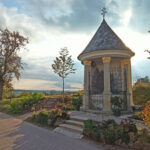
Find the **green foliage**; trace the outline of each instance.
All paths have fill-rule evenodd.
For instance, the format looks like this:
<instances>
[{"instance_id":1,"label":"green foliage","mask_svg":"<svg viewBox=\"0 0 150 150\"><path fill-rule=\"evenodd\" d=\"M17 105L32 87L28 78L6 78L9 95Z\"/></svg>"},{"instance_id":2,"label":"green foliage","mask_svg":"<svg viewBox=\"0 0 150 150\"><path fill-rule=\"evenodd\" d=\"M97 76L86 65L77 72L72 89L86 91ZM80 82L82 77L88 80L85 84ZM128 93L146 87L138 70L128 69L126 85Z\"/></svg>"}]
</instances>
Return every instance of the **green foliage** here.
<instances>
[{"instance_id":1,"label":"green foliage","mask_svg":"<svg viewBox=\"0 0 150 150\"><path fill-rule=\"evenodd\" d=\"M69 56L69 52L67 48L65 46L64 49L63 47L59 53L61 55L55 59L53 65L52 63L52 68L54 71L54 73L59 74L57 75L63 79L63 103L64 101L64 80L69 74L74 73L75 73L76 68L75 70L74 67L74 63L71 56Z\"/></svg>"},{"instance_id":2,"label":"green foliage","mask_svg":"<svg viewBox=\"0 0 150 150\"><path fill-rule=\"evenodd\" d=\"M132 140L132 142L136 139L134 138L135 139L131 139L130 134L131 133L133 133L135 137L137 137L137 132L138 132L137 128L135 124L132 120L128 119L126 119L122 120L122 122L120 123L120 127L122 127L123 131L123 136L121 136L121 140L125 143L127 144Z\"/></svg>"},{"instance_id":3,"label":"green foliage","mask_svg":"<svg viewBox=\"0 0 150 150\"><path fill-rule=\"evenodd\" d=\"M111 100L112 110L114 115L116 116L120 116L121 115L121 111L122 101L120 98L121 97L114 96L116 97L112 97Z\"/></svg>"},{"instance_id":4,"label":"green foliage","mask_svg":"<svg viewBox=\"0 0 150 150\"><path fill-rule=\"evenodd\" d=\"M19 98L12 99L10 103L10 109L13 113L18 114L23 113L25 111L30 111L33 105L38 103L38 102L42 100L43 96L43 94L39 93L33 93L33 94L28 96L24 96Z\"/></svg>"},{"instance_id":5,"label":"green foliage","mask_svg":"<svg viewBox=\"0 0 150 150\"><path fill-rule=\"evenodd\" d=\"M34 117L35 121L41 124L45 124L45 126L48 122L49 112L47 110L43 110L38 114L33 114L33 119Z\"/></svg>"},{"instance_id":6,"label":"green foliage","mask_svg":"<svg viewBox=\"0 0 150 150\"><path fill-rule=\"evenodd\" d=\"M17 99L13 99L10 104L10 108L11 110L14 114L18 114L23 112L23 102L22 101Z\"/></svg>"},{"instance_id":7,"label":"green foliage","mask_svg":"<svg viewBox=\"0 0 150 150\"><path fill-rule=\"evenodd\" d=\"M150 133L145 129L143 129L139 131L138 134L138 140L143 143L146 142L146 143L150 143Z\"/></svg>"},{"instance_id":8,"label":"green foliage","mask_svg":"<svg viewBox=\"0 0 150 150\"><path fill-rule=\"evenodd\" d=\"M71 104L74 106L75 110L78 110L79 112L80 108L81 104L82 104L82 100L80 96L73 96L71 100Z\"/></svg>"},{"instance_id":9,"label":"green foliage","mask_svg":"<svg viewBox=\"0 0 150 150\"><path fill-rule=\"evenodd\" d=\"M69 52L67 48L65 47L63 48L62 48L60 52L60 56L55 58L57 59L55 61L54 59L54 64L52 64L52 67L55 73L59 75L61 78L65 78L71 73L75 73L75 70L77 70L73 68L74 66L73 60L72 60L71 56L67 56L69 55Z\"/></svg>"},{"instance_id":10,"label":"green foliage","mask_svg":"<svg viewBox=\"0 0 150 150\"><path fill-rule=\"evenodd\" d=\"M85 121L84 122L84 135L88 136L86 137L91 137L92 135L93 130L96 125L96 122L92 120L87 120Z\"/></svg>"},{"instance_id":11,"label":"green foliage","mask_svg":"<svg viewBox=\"0 0 150 150\"><path fill-rule=\"evenodd\" d=\"M105 143L113 144L119 140L121 140L122 143L126 143L127 145L130 141L134 140L130 138L130 136L131 132L136 138L137 136L137 129L135 125L132 121L123 120L119 126L114 120L110 120L104 121L101 123L96 122L92 120L86 120L88 121L84 121L84 129L83 134L88 137L92 138L92 139L97 141L101 141Z\"/></svg>"},{"instance_id":12,"label":"green foliage","mask_svg":"<svg viewBox=\"0 0 150 150\"><path fill-rule=\"evenodd\" d=\"M42 111L38 112L34 112L32 116L32 120L40 124L44 125L48 125L52 127L54 127L57 120L58 119L69 119L69 115L67 114L68 113L60 109L56 108L53 109L49 110L47 110L43 109Z\"/></svg>"},{"instance_id":13,"label":"green foliage","mask_svg":"<svg viewBox=\"0 0 150 150\"><path fill-rule=\"evenodd\" d=\"M3 90L3 89L7 87L8 88L12 87L12 81L14 76L17 80L18 78L19 80L21 73L20 71L23 69L23 64L21 60L21 58L18 54L19 51L23 49L28 42L28 39L20 35L19 32L15 32L15 31L12 32L7 29L2 30L1 28L0 31L0 55L1 59L0 68L0 100L2 100Z\"/></svg>"},{"instance_id":14,"label":"green foliage","mask_svg":"<svg viewBox=\"0 0 150 150\"><path fill-rule=\"evenodd\" d=\"M136 83L133 87L133 96L134 104L136 105L145 106L146 102L150 99L150 83Z\"/></svg>"},{"instance_id":15,"label":"green foliage","mask_svg":"<svg viewBox=\"0 0 150 150\"><path fill-rule=\"evenodd\" d=\"M104 136L105 142L109 144L113 144L118 140L119 140L123 133L122 129L120 128L112 128L114 129L109 128L103 132Z\"/></svg>"},{"instance_id":16,"label":"green foliage","mask_svg":"<svg viewBox=\"0 0 150 150\"><path fill-rule=\"evenodd\" d=\"M143 116L141 112L134 112L134 114L131 118L138 120L142 120L141 121L143 120Z\"/></svg>"},{"instance_id":17,"label":"green foliage","mask_svg":"<svg viewBox=\"0 0 150 150\"><path fill-rule=\"evenodd\" d=\"M3 100L1 101L0 102L0 111L2 112L9 113L10 111L10 100Z\"/></svg>"},{"instance_id":18,"label":"green foliage","mask_svg":"<svg viewBox=\"0 0 150 150\"><path fill-rule=\"evenodd\" d=\"M17 97L15 93L14 93L12 88L4 88L3 91L3 99L9 99L16 98Z\"/></svg>"}]
</instances>

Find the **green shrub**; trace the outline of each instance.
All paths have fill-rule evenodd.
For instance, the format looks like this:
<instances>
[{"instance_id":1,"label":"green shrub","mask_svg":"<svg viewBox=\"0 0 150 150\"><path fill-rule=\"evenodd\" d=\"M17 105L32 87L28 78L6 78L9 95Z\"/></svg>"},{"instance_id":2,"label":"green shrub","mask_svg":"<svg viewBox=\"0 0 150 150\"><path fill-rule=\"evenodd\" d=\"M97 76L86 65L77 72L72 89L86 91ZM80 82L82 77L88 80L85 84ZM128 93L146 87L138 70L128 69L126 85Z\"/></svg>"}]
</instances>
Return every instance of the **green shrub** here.
<instances>
[{"instance_id":1,"label":"green shrub","mask_svg":"<svg viewBox=\"0 0 150 150\"><path fill-rule=\"evenodd\" d=\"M20 100L16 99L13 99L10 103L10 109L14 114L18 114L23 112L23 104L21 100L19 99Z\"/></svg>"},{"instance_id":2,"label":"green shrub","mask_svg":"<svg viewBox=\"0 0 150 150\"><path fill-rule=\"evenodd\" d=\"M121 142L128 144L131 140L133 143L137 137L137 129L135 125L132 121L128 120L124 120L118 125L114 120L110 120L104 121L101 124L92 120L86 120L88 121L84 121L84 128L83 132L85 136L92 138L92 139L97 141L101 141L105 143L113 144L119 140L121 140ZM133 135L134 139L131 139L131 135Z\"/></svg>"},{"instance_id":3,"label":"green shrub","mask_svg":"<svg viewBox=\"0 0 150 150\"><path fill-rule=\"evenodd\" d=\"M66 111L62 111L62 113L60 117L61 119L65 119L68 120L70 118L67 112Z\"/></svg>"},{"instance_id":4,"label":"green shrub","mask_svg":"<svg viewBox=\"0 0 150 150\"><path fill-rule=\"evenodd\" d=\"M10 103L10 108L12 112L16 114L18 113L22 113L26 111L30 111L33 105L38 103L38 102L42 100L43 96L41 93L33 93L32 95L20 97L21 98L12 99Z\"/></svg>"},{"instance_id":5,"label":"green shrub","mask_svg":"<svg viewBox=\"0 0 150 150\"><path fill-rule=\"evenodd\" d=\"M142 122L143 118L142 112L135 112L133 116L131 118L138 120L141 120Z\"/></svg>"},{"instance_id":6,"label":"green shrub","mask_svg":"<svg viewBox=\"0 0 150 150\"><path fill-rule=\"evenodd\" d=\"M38 123L47 125L48 124L49 112L46 110L42 110L37 116L36 120Z\"/></svg>"},{"instance_id":7,"label":"green shrub","mask_svg":"<svg viewBox=\"0 0 150 150\"><path fill-rule=\"evenodd\" d=\"M4 100L0 101L0 110L1 112L10 113L10 100Z\"/></svg>"},{"instance_id":8,"label":"green shrub","mask_svg":"<svg viewBox=\"0 0 150 150\"><path fill-rule=\"evenodd\" d=\"M111 100L112 110L114 115L116 116L120 116L121 114L121 108L122 102L120 101L122 101L119 97L115 96L116 97L112 97Z\"/></svg>"},{"instance_id":9,"label":"green shrub","mask_svg":"<svg viewBox=\"0 0 150 150\"><path fill-rule=\"evenodd\" d=\"M67 114L68 113L58 108L53 108L55 109L47 110L44 109L40 112L33 112L32 116L32 120L40 124L52 126L50 127L54 127L57 120L58 119L69 119L69 115Z\"/></svg>"},{"instance_id":10,"label":"green shrub","mask_svg":"<svg viewBox=\"0 0 150 150\"><path fill-rule=\"evenodd\" d=\"M133 90L133 96L134 104L136 105L145 106L145 104L146 104L149 99L150 101L150 83L147 84L143 83L138 83L134 85Z\"/></svg>"},{"instance_id":11,"label":"green shrub","mask_svg":"<svg viewBox=\"0 0 150 150\"><path fill-rule=\"evenodd\" d=\"M81 103L82 105L82 100L80 96L73 96L71 100L72 105L74 106L75 110L79 110L78 111L80 110Z\"/></svg>"},{"instance_id":12,"label":"green shrub","mask_svg":"<svg viewBox=\"0 0 150 150\"><path fill-rule=\"evenodd\" d=\"M139 131L138 134L138 140L142 143L150 143L150 132L149 132L145 129L143 129Z\"/></svg>"},{"instance_id":13,"label":"green shrub","mask_svg":"<svg viewBox=\"0 0 150 150\"><path fill-rule=\"evenodd\" d=\"M102 136L103 128L100 126L98 125L94 127L92 131L92 139L96 141L101 141L102 139L101 140Z\"/></svg>"},{"instance_id":14,"label":"green shrub","mask_svg":"<svg viewBox=\"0 0 150 150\"><path fill-rule=\"evenodd\" d=\"M87 120L85 121L84 122L84 130L83 134L88 137L91 137L92 135L93 130L96 125L95 121L91 120Z\"/></svg>"}]
</instances>

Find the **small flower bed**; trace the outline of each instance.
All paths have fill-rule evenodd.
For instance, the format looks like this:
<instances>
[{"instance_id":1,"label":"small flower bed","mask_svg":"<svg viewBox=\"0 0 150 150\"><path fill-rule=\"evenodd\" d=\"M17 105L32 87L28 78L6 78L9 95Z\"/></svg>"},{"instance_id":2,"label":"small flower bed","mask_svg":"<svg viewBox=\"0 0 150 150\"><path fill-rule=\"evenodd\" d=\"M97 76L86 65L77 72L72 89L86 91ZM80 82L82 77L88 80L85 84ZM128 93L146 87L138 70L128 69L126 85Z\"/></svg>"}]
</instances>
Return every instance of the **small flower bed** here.
<instances>
[{"instance_id":1,"label":"small flower bed","mask_svg":"<svg viewBox=\"0 0 150 150\"><path fill-rule=\"evenodd\" d=\"M118 124L113 120L109 120L101 122L103 123L96 122L92 120L88 120L84 122L84 128L83 133L85 136L90 138L96 141L97 141L110 144L117 144L121 145L124 144L126 145L130 143L135 143L140 140L141 137L143 140L143 132L139 132L137 129L136 125L130 120L129 119L125 119L119 124ZM148 141L150 140L150 136L147 132L147 139Z\"/></svg>"},{"instance_id":2,"label":"small flower bed","mask_svg":"<svg viewBox=\"0 0 150 150\"><path fill-rule=\"evenodd\" d=\"M56 107L61 109L65 111L74 110L74 109L73 105L68 103L68 104L58 102L57 104L56 102Z\"/></svg>"},{"instance_id":3,"label":"small flower bed","mask_svg":"<svg viewBox=\"0 0 150 150\"><path fill-rule=\"evenodd\" d=\"M54 127L57 120L62 120L69 119L69 116L67 112L59 108L54 108L50 110L48 110L44 109L38 112L33 112L33 114L31 120L43 125L47 125L53 127Z\"/></svg>"}]
</instances>

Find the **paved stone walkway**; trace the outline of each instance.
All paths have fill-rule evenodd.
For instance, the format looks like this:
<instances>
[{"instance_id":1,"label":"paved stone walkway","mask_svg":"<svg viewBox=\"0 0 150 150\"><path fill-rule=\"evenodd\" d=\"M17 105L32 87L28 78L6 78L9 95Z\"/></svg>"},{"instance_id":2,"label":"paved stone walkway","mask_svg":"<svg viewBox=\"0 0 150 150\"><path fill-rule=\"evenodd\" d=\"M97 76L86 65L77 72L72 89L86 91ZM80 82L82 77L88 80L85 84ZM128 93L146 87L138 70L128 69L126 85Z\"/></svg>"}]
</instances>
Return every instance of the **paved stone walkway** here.
<instances>
[{"instance_id":1,"label":"paved stone walkway","mask_svg":"<svg viewBox=\"0 0 150 150\"><path fill-rule=\"evenodd\" d=\"M29 123L25 122L20 118L14 117L12 117L3 113L0 113L0 150L102 150L104 149L99 146L94 144L90 144L82 140L79 140L67 137L49 130L42 128L36 126Z\"/></svg>"}]
</instances>

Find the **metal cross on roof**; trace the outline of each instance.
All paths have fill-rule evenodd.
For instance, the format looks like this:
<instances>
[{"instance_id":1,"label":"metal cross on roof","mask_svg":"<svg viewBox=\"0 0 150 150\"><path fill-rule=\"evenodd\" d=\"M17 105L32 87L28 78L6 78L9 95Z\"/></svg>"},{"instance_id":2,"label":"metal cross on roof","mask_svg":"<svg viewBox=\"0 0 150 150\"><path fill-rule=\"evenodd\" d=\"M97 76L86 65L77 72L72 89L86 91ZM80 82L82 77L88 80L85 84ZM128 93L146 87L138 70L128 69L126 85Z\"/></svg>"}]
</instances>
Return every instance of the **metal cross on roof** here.
<instances>
[{"instance_id":1,"label":"metal cross on roof","mask_svg":"<svg viewBox=\"0 0 150 150\"><path fill-rule=\"evenodd\" d=\"M105 6L104 9L103 7L101 11L102 11L101 15L102 14L104 20L105 16L106 12L107 13Z\"/></svg>"}]
</instances>

